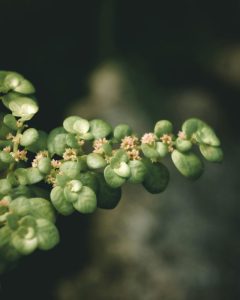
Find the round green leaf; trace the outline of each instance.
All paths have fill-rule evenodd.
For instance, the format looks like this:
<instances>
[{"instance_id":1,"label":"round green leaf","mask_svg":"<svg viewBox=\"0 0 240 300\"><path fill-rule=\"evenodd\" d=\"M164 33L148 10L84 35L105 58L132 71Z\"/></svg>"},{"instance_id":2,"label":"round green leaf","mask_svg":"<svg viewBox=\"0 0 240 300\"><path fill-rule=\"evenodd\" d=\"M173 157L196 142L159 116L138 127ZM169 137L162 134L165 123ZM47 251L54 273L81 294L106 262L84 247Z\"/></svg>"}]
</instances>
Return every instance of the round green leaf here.
<instances>
[{"instance_id":1,"label":"round green leaf","mask_svg":"<svg viewBox=\"0 0 240 300\"><path fill-rule=\"evenodd\" d=\"M9 206L10 210L15 214L21 217L23 217L27 215L30 215L36 218L44 218L49 220L50 221L54 222L55 220L55 214L53 208L51 204L48 200L41 198L37 197L35 198L31 198L19 197L11 202Z\"/></svg>"},{"instance_id":2,"label":"round green leaf","mask_svg":"<svg viewBox=\"0 0 240 300\"><path fill-rule=\"evenodd\" d=\"M19 216L15 215L17 214L9 213L6 218L7 223L10 229L11 227L11 230L17 230L17 229L19 226Z\"/></svg>"},{"instance_id":3,"label":"round green leaf","mask_svg":"<svg viewBox=\"0 0 240 300\"><path fill-rule=\"evenodd\" d=\"M51 161L49 157L45 157L41 158L38 162L38 163L37 167L40 172L44 174L48 174L50 172L51 168Z\"/></svg>"},{"instance_id":4,"label":"round green leaf","mask_svg":"<svg viewBox=\"0 0 240 300\"><path fill-rule=\"evenodd\" d=\"M169 174L168 170L163 164L159 163L151 163L150 161L146 160L145 159L144 163L146 167L147 171L145 178L143 182L143 186L145 187L147 191L153 194L155 194L163 192L166 188L168 184L169 180Z\"/></svg>"},{"instance_id":5,"label":"round green leaf","mask_svg":"<svg viewBox=\"0 0 240 300\"><path fill-rule=\"evenodd\" d=\"M66 144L71 148L80 148L80 144L79 146L77 139L76 138L76 134L68 133L66 136Z\"/></svg>"},{"instance_id":6,"label":"round green leaf","mask_svg":"<svg viewBox=\"0 0 240 300\"><path fill-rule=\"evenodd\" d=\"M9 180L7 179L0 179L0 194L6 195L7 194L11 191L12 187L12 186Z\"/></svg>"},{"instance_id":7,"label":"round green leaf","mask_svg":"<svg viewBox=\"0 0 240 300\"><path fill-rule=\"evenodd\" d=\"M90 188L85 186L83 186L83 187L79 193L79 195L77 201L73 203L74 208L78 211L82 213L91 213L95 211L97 207L97 201L95 192Z\"/></svg>"},{"instance_id":8,"label":"round green leaf","mask_svg":"<svg viewBox=\"0 0 240 300\"><path fill-rule=\"evenodd\" d=\"M0 160L4 163L9 164L14 161L14 159L10 153L5 151L1 151L0 154Z\"/></svg>"},{"instance_id":9,"label":"round green leaf","mask_svg":"<svg viewBox=\"0 0 240 300\"><path fill-rule=\"evenodd\" d=\"M104 170L104 177L108 185L113 188L117 188L121 186L126 180L125 178L121 177L115 173L113 169L109 166L107 166Z\"/></svg>"},{"instance_id":10,"label":"round green leaf","mask_svg":"<svg viewBox=\"0 0 240 300\"><path fill-rule=\"evenodd\" d=\"M188 140L184 140L180 138L177 138L176 141L176 146L177 150L181 151L179 152L184 152L189 151L192 147L192 143Z\"/></svg>"},{"instance_id":11,"label":"round green leaf","mask_svg":"<svg viewBox=\"0 0 240 300\"><path fill-rule=\"evenodd\" d=\"M208 161L215 162L222 162L223 160L223 152L221 148L217 147L215 147L207 145L201 144L199 147L201 153Z\"/></svg>"},{"instance_id":12,"label":"round green leaf","mask_svg":"<svg viewBox=\"0 0 240 300\"><path fill-rule=\"evenodd\" d=\"M68 185L69 190L72 192L80 192L81 188L82 190L83 185L81 181L77 180L73 180L69 181L67 185Z\"/></svg>"},{"instance_id":13,"label":"round green leaf","mask_svg":"<svg viewBox=\"0 0 240 300\"><path fill-rule=\"evenodd\" d=\"M9 90L13 90L20 93L27 94L31 94L35 92L35 89L32 84L21 75L15 72L8 72L8 74L5 78L3 83L5 87Z\"/></svg>"},{"instance_id":14,"label":"round green leaf","mask_svg":"<svg viewBox=\"0 0 240 300\"><path fill-rule=\"evenodd\" d=\"M142 144L141 145L141 149L143 153L147 158L156 159L159 157L159 154L156 148L156 145Z\"/></svg>"},{"instance_id":15,"label":"round green leaf","mask_svg":"<svg viewBox=\"0 0 240 300\"><path fill-rule=\"evenodd\" d=\"M119 166L118 167L113 169L113 170L115 173L116 174L121 177L128 178L130 176L131 172L130 168L126 162L120 162Z\"/></svg>"},{"instance_id":16,"label":"round green leaf","mask_svg":"<svg viewBox=\"0 0 240 300\"><path fill-rule=\"evenodd\" d=\"M128 126L130 125L124 124L120 124L114 128L114 133L113 131L114 138L115 138L119 141L121 141L124 137L129 136L132 134L132 131L130 127Z\"/></svg>"},{"instance_id":17,"label":"round green leaf","mask_svg":"<svg viewBox=\"0 0 240 300\"><path fill-rule=\"evenodd\" d=\"M90 153L92 154L87 155L87 164L89 168L93 169L97 169L105 167L107 163L106 162L104 158L99 154L95 153Z\"/></svg>"},{"instance_id":18,"label":"round green leaf","mask_svg":"<svg viewBox=\"0 0 240 300\"><path fill-rule=\"evenodd\" d=\"M51 222L45 219L37 219L37 236L38 248L42 250L48 250L52 248L58 244L60 239L58 230L57 229L55 225Z\"/></svg>"},{"instance_id":19,"label":"round green leaf","mask_svg":"<svg viewBox=\"0 0 240 300\"><path fill-rule=\"evenodd\" d=\"M14 171L15 178L16 176L17 182L21 185L25 185L29 184L28 178L28 174L27 169L23 168L19 168Z\"/></svg>"},{"instance_id":20,"label":"round green leaf","mask_svg":"<svg viewBox=\"0 0 240 300\"><path fill-rule=\"evenodd\" d=\"M106 137L112 132L112 128L109 124L102 120L98 119L93 119L95 120L90 121L90 130L93 135L95 139L98 139Z\"/></svg>"},{"instance_id":21,"label":"round green leaf","mask_svg":"<svg viewBox=\"0 0 240 300\"><path fill-rule=\"evenodd\" d=\"M2 250L3 247L10 242L11 236L11 229L7 226L5 226L0 228L0 249ZM1 255L1 251L0 253Z\"/></svg>"},{"instance_id":22,"label":"round green leaf","mask_svg":"<svg viewBox=\"0 0 240 300\"><path fill-rule=\"evenodd\" d=\"M3 103L7 108L11 110L13 115L19 117L20 117L24 120L29 120L35 115L38 110L38 106L36 102L36 101L29 97L27 97L17 93L9 93L3 97Z\"/></svg>"},{"instance_id":23,"label":"round green leaf","mask_svg":"<svg viewBox=\"0 0 240 300\"><path fill-rule=\"evenodd\" d=\"M79 120L80 120L82 119L78 116L71 116L69 117L68 117L64 120L63 125L64 128L67 132L72 133L76 133L76 132L73 128L74 123Z\"/></svg>"},{"instance_id":24,"label":"round green leaf","mask_svg":"<svg viewBox=\"0 0 240 300\"><path fill-rule=\"evenodd\" d=\"M20 85L22 80L24 79L23 76L15 72L6 72L6 73L3 80L3 84L6 88L8 90L13 90L18 86Z\"/></svg>"},{"instance_id":25,"label":"round green leaf","mask_svg":"<svg viewBox=\"0 0 240 300\"><path fill-rule=\"evenodd\" d=\"M67 186L65 187L64 188L64 195L67 201L71 203L76 202L78 198L79 194L76 192L71 191L71 189Z\"/></svg>"},{"instance_id":26,"label":"round green leaf","mask_svg":"<svg viewBox=\"0 0 240 300\"><path fill-rule=\"evenodd\" d=\"M186 136L188 139L192 137L193 134L201 129L203 127L208 125L199 119L195 118L192 118L185 121L182 126L182 130L186 135Z\"/></svg>"},{"instance_id":27,"label":"round green leaf","mask_svg":"<svg viewBox=\"0 0 240 300\"><path fill-rule=\"evenodd\" d=\"M25 79L18 85L18 86L14 88L14 91L19 93L26 94L31 94L35 93L35 89L31 82Z\"/></svg>"},{"instance_id":28,"label":"round green leaf","mask_svg":"<svg viewBox=\"0 0 240 300\"><path fill-rule=\"evenodd\" d=\"M92 190L96 192L98 189L98 183L96 177L96 173L88 171L89 172L80 173L77 177L78 181L79 179L83 185L83 186L87 186L91 188Z\"/></svg>"},{"instance_id":29,"label":"round green leaf","mask_svg":"<svg viewBox=\"0 0 240 300\"><path fill-rule=\"evenodd\" d=\"M196 133L195 137L198 142L201 143L207 144L213 146L220 146L220 141L213 130L213 129L208 126L204 126Z\"/></svg>"},{"instance_id":30,"label":"round green leaf","mask_svg":"<svg viewBox=\"0 0 240 300\"><path fill-rule=\"evenodd\" d=\"M47 144L48 149L51 154L57 154L61 156L62 156L65 151L66 147L67 149L66 138L67 135L65 129L62 127L57 127L51 131L48 137Z\"/></svg>"},{"instance_id":31,"label":"round green leaf","mask_svg":"<svg viewBox=\"0 0 240 300\"><path fill-rule=\"evenodd\" d=\"M168 147L165 143L159 142L157 142L156 145L156 149L158 153L161 158L165 157L168 153Z\"/></svg>"},{"instance_id":32,"label":"round green leaf","mask_svg":"<svg viewBox=\"0 0 240 300\"><path fill-rule=\"evenodd\" d=\"M3 122L6 126L15 131L17 130L17 121L15 117L11 114L6 114L3 119Z\"/></svg>"},{"instance_id":33,"label":"round green leaf","mask_svg":"<svg viewBox=\"0 0 240 300\"><path fill-rule=\"evenodd\" d=\"M199 178L203 171L203 164L201 160L195 154L190 152L186 153L182 153L175 149L172 153L172 159L174 164L180 173L186 177L191 179L195 179Z\"/></svg>"},{"instance_id":34,"label":"round green leaf","mask_svg":"<svg viewBox=\"0 0 240 300\"><path fill-rule=\"evenodd\" d=\"M43 180L44 176L43 175L39 170L40 169L33 167L32 167L24 169L26 170L27 180L28 178L27 183L28 184L34 184L39 182Z\"/></svg>"},{"instance_id":35,"label":"round green leaf","mask_svg":"<svg viewBox=\"0 0 240 300\"><path fill-rule=\"evenodd\" d=\"M98 174L98 179L99 187L97 195L97 205L99 208L106 209L111 209L115 208L118 204L121 198L121 188L111 188L106 182L102 174Z\"/></svg>"},{"instance_id":36,"label":"round green leaf","mask_svg":"<svg viewBox=\"0 0 240 300\"><path fill-rule=\"evenodd\" d=\"M31 253L37 248L38 244L37 238L35 237L34 237L31 239L27 239L23 238L20 236L21 232L21 228L19 228L19 230L13 235L11 240L12 244L17 251L21 254L23 255L27 255Z\"/></svg>"},{"instance_id":37,"label":"round green leaf","mask_svg":"<svg viewBox=\"0 0 240 300\"><path fill-rule=\"evenodd\" d=\"M65 175L72 179L76 178L79 173L80 173L81 169L81 163L77 161L66 161L62 163L60 167L60 171Z\"/></svg>"},{"instance_id":38,"label":"round green leaf","mask_svg":"<svg viewBox=\"0 0 240 300\"><path fill-rule=\"evenodd\" d=\"M77 133L81 135L82 134L86 134L88 131L90 127L90 125L88 121L84 119L80 118L74 122L73 125L73 129L75 133Z\"/></svg>"},{"instance_id":39,"label":"round green leaf","mask_svg":"<svg viewBox=\"0 0 240 300\"><path fill-rule=\"evenodd\" d=\"M36 218L41 218L46 219L52 222L55 222L55 213L53 207L49 201L43 198L37 197L33 197L35 198L29 198L28 200L31 206L30 207L30 215Z\"/></svg>"},{"instance_id":40,"label":"round green leaf","mask_svg":"<svg viewBox=\"0 0 240 300\"><path fill-rule=\"evenodd\" d=\"M162 120L158 121L155 125L154 130L154 134L158 137L160 137L165 134L169 134L172 133L173 129L173 126L171 122L167 120Z\"/></svg>"},{"instance_id":41,"label":"round green leaf","mask_svg":"<svg viewBox=\"0 0 240 300\"><path fill-rule=\"evenodd\" d=\"M57 211L63 215L70 215L72 212L73 214L74 209L71 203L67 201L64 195L64 192L62 187L56 186L51 190L50 197L53 205L56 209Z\"/></svg>"},{"instance_id":42,"label":"round green leaf","mask_svg":"<svg viewBox=\"0 0 240 300\"><path fill-rule=\"evenodd\" d=\"M26 148L31 151L36 153L40 151L47 150L47 146L48 134L46 132L39 130L38 133L38 139L32 144L27 147Z\"/></svg>"},{"instance_id":43,"label":"round green leaf","mask_svg":"<svg viewBox=\"0 0 240 300\"><path fill-rule=\"evenodd\" d=\"M120 149L116 151L110 162L110 166L113 168L118 168L120 167L120 163L123 162L127 163L129 160L129 158L125 150L121 149Z\"/></svg>"},{"instance_id":44,"label":"round green leaf","mask_svg":"<svg viewBox=\"0 0 240 300\"><path fill-rule=\"evenodd\" d=\"M131 173L129 178L128 179L129 182L134 183L139 183L143 182L144 179L147 172L146 167L142 161L138 160L133 160L129 162L130 171Z\"/></svg>"},{"instance_id":45,"label":"round green leaf","mask_svg":"<svg viewBox=\"0 0 240 300\"><path fill-rule=\"evenodd\" d=\"M39 137L38 131L34 128L30 128L26 130L25 130L21 137L20 142L21 145L26 147L31 145L37 141Z\"/></svg>"}]
</instances>

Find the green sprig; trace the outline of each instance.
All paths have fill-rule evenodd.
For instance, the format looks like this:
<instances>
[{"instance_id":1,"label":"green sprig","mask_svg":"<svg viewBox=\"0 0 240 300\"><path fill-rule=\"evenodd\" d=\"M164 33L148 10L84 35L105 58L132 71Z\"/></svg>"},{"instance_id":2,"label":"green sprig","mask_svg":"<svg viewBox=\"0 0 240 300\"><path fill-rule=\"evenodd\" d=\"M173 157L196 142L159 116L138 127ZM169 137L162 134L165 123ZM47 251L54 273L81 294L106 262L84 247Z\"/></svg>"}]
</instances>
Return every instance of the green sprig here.
<instances>
[{"instance_id":1,"label":"green sprig","mask_svg":"<svg viewBox=\"0 0 240 300\"><path fill-rule=\"evenodd\" d=\"M181 130L177 134L173 134L173 124L167 120L160 120L154 126L153 131L138 137L127 124L119 124L114 128L106 122L99 119L87 120L78 116L71 116L66 118L61 126L54 129L48 134L34 128L28 128L27 122L38 112L38 105L34 95L35 89L31 83L21 75L15 72L0 71L0 97L4 106L9 109L10 113L0 116L0 266L0 272L23 255L28 255L36 249L49 250L59 242L59 234L55 223L57 213L66 216L71 214L75 211L85 214L93 213L97 208L111 209L117 206L121 198L121 188L127 182L134 184L142 184L149 193L162 193L167 187L169 180L169 172L162 160L169 155L178 171L184 176L190 179L198 179L204 170L200 154L207 160L211 162L221 162L223 158L223 153L220 147L220 141L211 127L201 120L194 118L184 122ZM51 187L44 189L39 186L39 182L44 182ZM199 148L198 154L193 148Z\"/></svg>"}]
</instances>

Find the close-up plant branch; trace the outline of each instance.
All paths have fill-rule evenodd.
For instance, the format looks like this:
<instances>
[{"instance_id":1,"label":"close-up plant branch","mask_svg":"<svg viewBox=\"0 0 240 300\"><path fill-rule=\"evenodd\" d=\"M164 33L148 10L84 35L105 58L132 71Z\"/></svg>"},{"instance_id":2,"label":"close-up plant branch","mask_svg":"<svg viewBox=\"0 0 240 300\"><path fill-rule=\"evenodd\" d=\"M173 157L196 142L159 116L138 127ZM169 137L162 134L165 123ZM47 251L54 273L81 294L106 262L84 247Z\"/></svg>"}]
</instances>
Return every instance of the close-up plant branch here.
<instances>
[{"instance_id":1,"label":"close-up plant branch","mask_svg":"<svg viewBox=\"0 0 240 300\"><path fill-rule=\"evenodd\" d=\"M223 153L220 146L220 141L212 128L203 121L197 118L187 119L177 131L169 120L159 120L150 131L140 136L127 124L120 124L114 127L100 119L87 120L77 115L67 117L59 127L53 129L48 133L31 127L31 120L39 109L35 95L35 88L31 82L18 73L9 71L0 71L0 98L3 105L9 112L1 114L0 127L0 267L1 273L13 266L22 257L30 254L37 249L49 250L59 243L60 238L56 223L58 214L66 216L70 215L75 211L84 214L94 213L97 208L104 209L112 209L117 206L121 198L121 188L127 181L131 184L142 184L148 192L155 194L163 192L167 187L169 180L169 171L162 161L169 156L177 170L186 178L194 180L199 178L204 170L204 166L200 154L207 161L219 163L223 160Z\"/></svg>"}]
</instances>

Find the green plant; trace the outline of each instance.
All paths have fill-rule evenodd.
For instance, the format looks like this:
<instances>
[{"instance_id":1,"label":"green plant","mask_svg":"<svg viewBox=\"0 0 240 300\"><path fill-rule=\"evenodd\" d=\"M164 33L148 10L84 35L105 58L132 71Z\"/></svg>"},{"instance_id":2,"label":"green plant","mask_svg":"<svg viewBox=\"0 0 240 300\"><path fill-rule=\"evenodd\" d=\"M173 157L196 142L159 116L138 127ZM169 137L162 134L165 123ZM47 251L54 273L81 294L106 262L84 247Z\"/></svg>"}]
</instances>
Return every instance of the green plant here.
<instances>
[{"instance_id":1,"label":"green plant","mask_svg":"<svg viewBox=\"0 0 240 300\"><path fill-rule=\"evenodd\" d=\"M97 119L88 121L78 116L71 116L65 119L62 126L54 129L49 133L29 127L27 123L38 112L38 106L34 95L35 89L31 83L18 73L12 72L0 71L0 97L4 106L11 112L0 116L0 261L0 271L4 270L9 264L17 260L22 256L30 254L36 249L49 250L59 242L59 234L55 224L56 214L69 215L76 211L86 214L92 213L98 208L111 209L116 207L121 197L121 187L125 182L140 183L151 193L159 193L165 190L169 180L169 170L161 163L164 157L170 154L174 164L180 173L189 179L196 179L203 173L203 163L193 149L194 145L198 146L202 155L211 162L221 162L223 158L223 153L220 147L220 142L213 129L201 120L194 118L185 121L177 135L174 134L171 122L164 120L158 121L155 126L153 132L147 133L139 138L127 124L121 124L113 128L103 120Z\"/></svg>"}]
</instances>

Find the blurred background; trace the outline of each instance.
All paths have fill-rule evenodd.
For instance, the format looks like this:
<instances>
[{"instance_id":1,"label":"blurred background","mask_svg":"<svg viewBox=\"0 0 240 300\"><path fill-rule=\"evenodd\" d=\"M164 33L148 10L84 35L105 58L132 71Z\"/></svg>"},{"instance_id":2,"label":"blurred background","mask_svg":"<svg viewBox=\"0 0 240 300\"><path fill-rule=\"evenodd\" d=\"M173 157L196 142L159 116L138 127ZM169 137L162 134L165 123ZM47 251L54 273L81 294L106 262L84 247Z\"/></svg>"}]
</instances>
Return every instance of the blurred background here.
<instances>
[{"instance_id":1,"label":"blurred background","mask_svg":"<svg viewBox=\"0 0 240 300\"><path fill-rule=\"evenodd\" d=\"M206 163L206 172L198 182L193 183L181 177L167 160L171 175L171 180L167 191L160 195L150 195L137 186L124 188L122 201L114 211L98 210L93 216L84 216L76 213L69 218L59 217L58 221L62 242L53 250L46 253L40 251L21 261L18 267L0 278L0 299L113 300L139 299L144 300L233 300L240 299L240 219L239 150L240 48L240 0L221 1L174 1L78 0L59 1L49 0L0 0L0 24L1 28L0 69L17 71L33 82L36 87L41 110L30 125L48 131L54 127L61 125L63 118L70 114L78 114L84 118L101 117L115 125L120 122L128 122L138 133L149 132L157 120L170 119L179 128L187 117L199 117L215 128L222 141L225 157L223 165L211 165Z\"/></svg>"}]
</instances>

